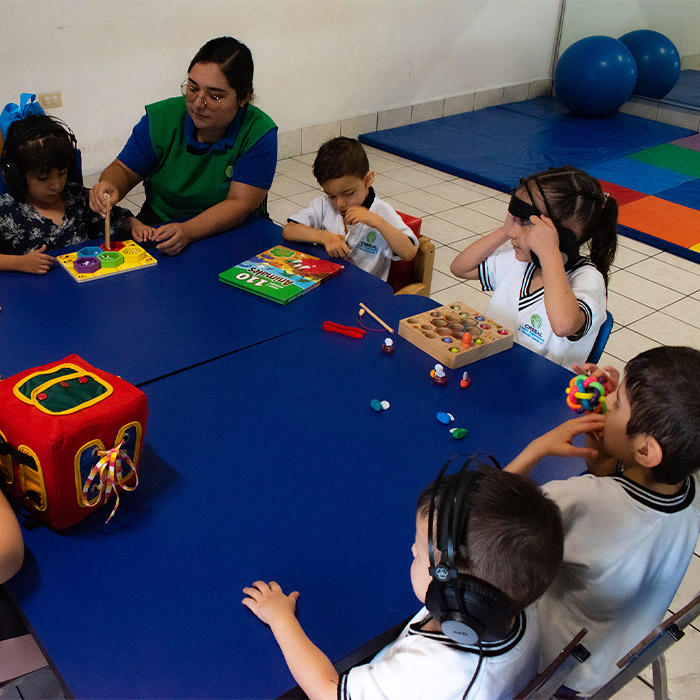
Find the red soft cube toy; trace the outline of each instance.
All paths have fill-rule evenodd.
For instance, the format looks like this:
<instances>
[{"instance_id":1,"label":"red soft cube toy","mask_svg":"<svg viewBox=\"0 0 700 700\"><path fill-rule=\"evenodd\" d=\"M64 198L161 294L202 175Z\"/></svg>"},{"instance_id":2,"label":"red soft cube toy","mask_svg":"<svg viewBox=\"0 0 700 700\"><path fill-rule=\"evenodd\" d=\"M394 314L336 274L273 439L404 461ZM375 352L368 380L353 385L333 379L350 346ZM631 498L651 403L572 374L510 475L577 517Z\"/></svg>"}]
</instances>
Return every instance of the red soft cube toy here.
<instances>
[{"instance_id":1,"label":"red soft cube toy","mask_svg":"<svg viewBox=\"0 0 700 700\"><path fill-rule=\"evenodd\" d=\"M78 522L114 496L95 468L100 458L99 452L119 447L120 469L110 490L133 489L137 481L137 470L145 432L148 410L146 395L121 378L96 369L76 355L70 355L62 360L19 373L0 382L0 480L7 495L33 512L52 528L63 530Z\"/></svg>"}]
</instances>

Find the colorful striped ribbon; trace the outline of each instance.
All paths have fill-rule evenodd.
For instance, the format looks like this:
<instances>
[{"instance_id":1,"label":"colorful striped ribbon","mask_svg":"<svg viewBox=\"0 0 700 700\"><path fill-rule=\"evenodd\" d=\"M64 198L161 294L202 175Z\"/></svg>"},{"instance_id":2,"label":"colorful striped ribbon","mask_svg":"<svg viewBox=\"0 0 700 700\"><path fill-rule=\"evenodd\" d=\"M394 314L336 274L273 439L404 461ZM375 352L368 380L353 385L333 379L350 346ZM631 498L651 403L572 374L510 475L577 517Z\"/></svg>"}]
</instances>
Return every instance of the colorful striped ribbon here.
<instances>
[{"instance_id":1,"label":"colorful striped ribbon","mask_svg":"<svg viewBox=\"0 0 700 700\"><path fill-rule=\"evenodd\" d=\"M116 499L114 507L106 522L110 521L119 506L119 488L132 492L138 485L138 474L126 451L121 449L124 442L123 440L112 449L96 452L100 459L92 468L83 488L83 498L87 502L87 493L99 472L99 494L95 505L108 501L113 491ZM135 482L132 487L122 483L122 471L121 467L122 459L130 466L135 477Z\"/></svg>"}]
</instances>

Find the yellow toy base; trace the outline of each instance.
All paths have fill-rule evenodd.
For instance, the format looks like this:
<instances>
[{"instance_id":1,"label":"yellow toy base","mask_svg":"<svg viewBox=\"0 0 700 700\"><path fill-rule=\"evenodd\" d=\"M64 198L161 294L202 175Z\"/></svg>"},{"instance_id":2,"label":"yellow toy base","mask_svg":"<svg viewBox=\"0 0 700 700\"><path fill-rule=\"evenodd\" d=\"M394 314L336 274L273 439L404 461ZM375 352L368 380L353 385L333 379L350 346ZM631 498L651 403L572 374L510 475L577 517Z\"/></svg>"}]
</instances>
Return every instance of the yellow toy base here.
<instances>
[{"instance_id":1,"label":"yellow toy base","mask_svg":"<svg viewBox=\"0 0 700 700\"><path fill-rule=\"evenodd\" d=\"M132 240L113 242L111 250L104 250L104 246L87 246L74 253L57 256L58 263L79 283L86 282L128 272L157 264L157 260Z\"/></svg>"}]
</instances>

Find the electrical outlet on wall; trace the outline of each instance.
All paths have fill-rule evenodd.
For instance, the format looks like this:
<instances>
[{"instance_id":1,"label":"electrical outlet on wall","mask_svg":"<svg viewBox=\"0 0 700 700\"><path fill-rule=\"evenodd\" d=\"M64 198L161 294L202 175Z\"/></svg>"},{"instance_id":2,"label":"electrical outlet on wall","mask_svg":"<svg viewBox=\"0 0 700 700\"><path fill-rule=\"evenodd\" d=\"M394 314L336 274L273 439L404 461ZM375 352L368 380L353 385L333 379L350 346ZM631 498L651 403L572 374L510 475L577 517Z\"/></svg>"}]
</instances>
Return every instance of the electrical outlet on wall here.
<instances>
[{"instance_id":1,"label":"electrical outlet on wall","mask_svg":"<svg viewBox=\"0 0 700 700\"><path fill-rule=\"evenodd\" d=\"M60 90L55 92L45 93L40 93L38 96L38 100L41 105L44 109L48 109L57 108L62 106L62 99Z\"/></svg>"}]
</instances>

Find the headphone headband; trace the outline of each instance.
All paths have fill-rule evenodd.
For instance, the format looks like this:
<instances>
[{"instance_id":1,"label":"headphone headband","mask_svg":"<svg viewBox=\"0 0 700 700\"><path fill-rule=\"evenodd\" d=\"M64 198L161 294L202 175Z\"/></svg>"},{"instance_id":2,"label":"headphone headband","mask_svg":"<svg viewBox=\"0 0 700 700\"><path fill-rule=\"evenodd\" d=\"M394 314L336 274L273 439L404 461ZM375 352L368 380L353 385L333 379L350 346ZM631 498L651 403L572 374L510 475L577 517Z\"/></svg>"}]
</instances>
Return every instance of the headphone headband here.
<instances>
[{"instance_id":1,"label":"headphone headband","mask_svg":"<svg viewBox=\"0 0 700 700\"><path fill-rule=\"evenodd\" d=\"M9 126L0 159L0 171L11 192L22 187L25 175L17 164L17 159L22 146L36 138L51 135L61 135L68 138L73 153L72 161L68 166L69 172L75 169L77 160L77 140L71 129L61 119L43 114L35 114L16 121Z\"/></svg>"},{"instance_id":2,"label":"headphone headband","mask_svg":"<svg viewBox=\"0 0 700 700\"><path fill-rule=\"evenodd\" d=\"M482 474L479 470L469 469L473 462L479 465L486 463L478 458L483 455L471 454L453 456L443 466L433 485L428 518L428 542L429 572L432 578L426 593L425 604L431 614L439 623L444 634L460 644L502 639L507 635L512 616L508 599L492 585L474 576L460 572L455 562L456 551L467 543L467 528L472 498ZM438 493L445 474L450 465L459 457L465 458L459 470L440 496L440 509L437 509ZM435 547L446 554L446 561L435 564ZM497 461L488 455L484 455L496 468L501 469Z\"/></svg>"}]
</instances>

